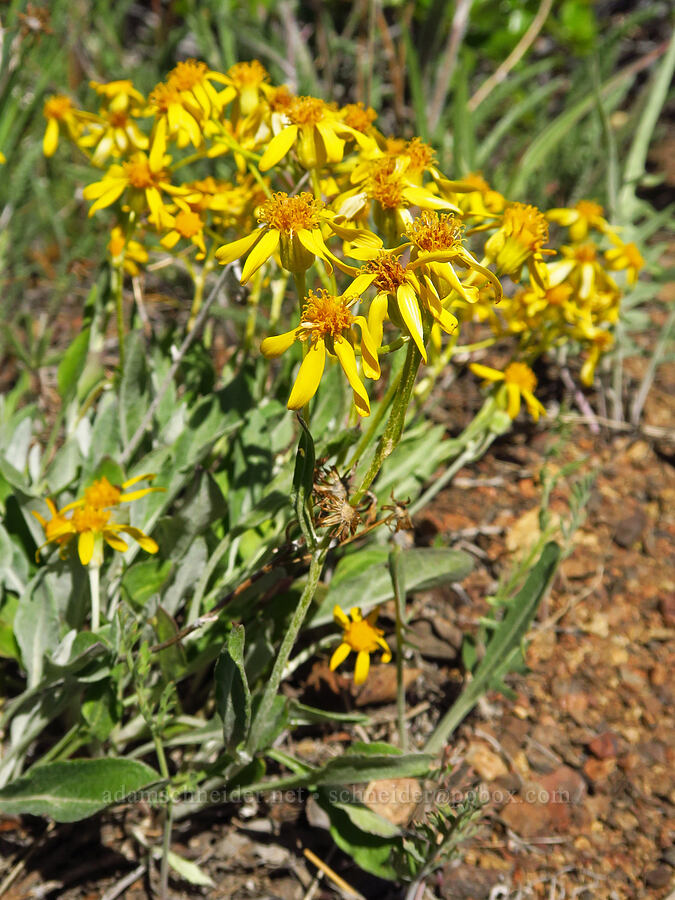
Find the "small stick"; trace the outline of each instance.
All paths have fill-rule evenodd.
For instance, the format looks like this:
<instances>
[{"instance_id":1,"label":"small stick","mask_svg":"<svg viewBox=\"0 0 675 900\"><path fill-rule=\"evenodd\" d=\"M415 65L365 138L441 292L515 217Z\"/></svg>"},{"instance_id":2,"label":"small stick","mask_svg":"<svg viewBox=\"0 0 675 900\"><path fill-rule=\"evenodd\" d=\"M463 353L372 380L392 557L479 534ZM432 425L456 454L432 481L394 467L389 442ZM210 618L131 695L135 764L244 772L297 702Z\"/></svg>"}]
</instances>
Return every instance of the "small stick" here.
<instances>
[{"instance_id":1,"label":"small stick","mask_svg":"<svg viewBox=\"0 0 675 900\"><path fill-rule=\"evenodd\" d=\"M363 895L358 892L353 888L344 880L330 867L316 856L311 850L305 848L303 851L304 856L312 863L341 890L350 896L360 898L364 900Z\"/></svg>"}]
</instances>

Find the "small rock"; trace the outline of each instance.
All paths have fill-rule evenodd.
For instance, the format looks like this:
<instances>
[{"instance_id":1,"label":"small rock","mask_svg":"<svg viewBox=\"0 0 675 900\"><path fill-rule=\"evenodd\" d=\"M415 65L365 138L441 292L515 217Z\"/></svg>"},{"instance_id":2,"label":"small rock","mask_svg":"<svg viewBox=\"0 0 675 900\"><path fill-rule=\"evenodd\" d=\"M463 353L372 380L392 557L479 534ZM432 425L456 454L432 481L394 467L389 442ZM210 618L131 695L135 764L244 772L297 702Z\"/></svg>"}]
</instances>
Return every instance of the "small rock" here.
<instances>
[{"instance_id":1,"label":"small rock","mask_svg":"<svg viewBox=\"0 0 675 900\"><path fill-rule=\"evenodd\" d=\"M616 524L613 539L621 548L629 548L639 540L647 524L647 517L643 510L638 507L631 513L623 518Z\"/></svg>"},{"instance_id":2,"label":"small rock","mask_svg":"<svg viewBox=\"0 0 675 900\"><path fill-rule=\"evenodd\" d=\"M568 766L563 765L552 772L540 778L539 783L548 792L550 801L579 804L586 795L587 787L584 780L578 772Z\"/></svg>"},{"instance_id":3,"label":"small rock","mask_svg":"<svg viewBox=\"0 0 675 900\"><path fill-rule=\"evenodd\" d=\"M659 601L659 609L665 625L670 628L675 627L675 595L668 595L670 596L661 597Z\"/></svg>"},{"instance_id":4,"label":"small rock","mask_svg":"<svg viewBox=\"0 0 675 900\"><path fill-rule=\"evenodd\" d=\"M391 823L397 825L403 825L408 823L423 796L420 784L413 778L400 778L398 779L385 779L370 782L365 789L362 800L365 805Z\"/></svg>"},{"instance_id":5,"label":"small rock","mask_svg":"<svg viewBox=\"0 0 675 900\"><path fill-rule=\"evenodd\" d=\"M500 816L507 826L522 838L528 839L544 835L550 830L551 820L551 812L549 807L546 803L538 802L529 802L519 797L514 797L501 811Z\"/></svg>"},{"instance_id":6,"label":"small rock","mask_svg":"<svg viewBox=\"0 0 675 900\"><path fill-rule=\"evenodd\" d=\"M466 760L484 781L489 782L508 773L508 769L501 757L486 746L485 744L476 742L469 745L466 755Z\"/></svg>"},{"instance_id":7,"label":"small rock","mask_svg":"<svg viewBox=\"0 0 675 900\"><path fill-rule=\"evenodd\" d=\"M661 888L666 886L669 882L672 874L669 866L665 864L662 864L649 871L645 875L645 882L647 886L654 888Z\"/></svg>"},{"instance_id":8,"label":"small rock","mask_svg":"<svg viewBox=\"0 0 675 900\"><path fill-rule=\"evenodd\" d=\"M602 760L616 757L618 750L618 740L617 735L610 731L606 731L592 739L588 745L590 751L597 758Z\"/></svg>"},{"instance_id":9,"label":"small rock","mask_svg":"<svg viewBox=\"0 0 675 900\"><path fill-rule=\"evenodd\" d=\"M605 780L608 776L616 768L616 761L614 758L600 759L589 758L584 765L584 773L592 782L600 782Z\"/></svg>"},{"instance_id":10,"label":"small rock","mask_svg":"<svg viewBox=\"0 0 675 900\"><path fill-rule=\"evenodd\" d=\"M495 886L499 884L503 876L498 871L482 869L469 864L454 865L450 863L443 867L439 883L440 896L445 900L487 900Z\"/></svg>"},{"instance_id":11,"label":"small rock","mask_svg":"<svg viewBox=\"0 0 675 900\"><path fill-rule=\"evenodd\" d=\"M391 702L395 700L397 691L396 670L394 665L380 664L371 667L368 678L365 684L361 686L351 685L351 691L357 707L364 707L371 704ZM421 669L413 668L404 668L404 682L406 689L410 688L421 673Z\"/></svg>"}]
</instances>

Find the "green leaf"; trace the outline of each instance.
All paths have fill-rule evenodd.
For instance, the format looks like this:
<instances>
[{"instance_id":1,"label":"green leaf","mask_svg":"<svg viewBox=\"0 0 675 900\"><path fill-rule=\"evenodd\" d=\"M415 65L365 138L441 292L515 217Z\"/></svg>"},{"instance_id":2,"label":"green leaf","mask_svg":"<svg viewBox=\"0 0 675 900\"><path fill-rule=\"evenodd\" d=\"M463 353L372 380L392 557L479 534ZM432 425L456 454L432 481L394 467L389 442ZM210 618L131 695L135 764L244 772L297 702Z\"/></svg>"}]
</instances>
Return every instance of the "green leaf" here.
<instances>
[{"instance_id":1,"label":"green leaf","mask_svg":"<svg viewBox=\"0 0 675 900\"><path fill-rule=\"evenodd\" d=\"M15 636L21 651L22 660L28 674L28 688L38 684L42 677L45 653L55 649L59 639L59 623L55 599L46 578L46 569L40 569L20 597L14 621Z\"/></svg>"},{"instance_id":2,"label":"green leaf","mask_svg":"<svg viewBox=\"0 0 675 900\"><path fill-rule=\"evenodd\" d=\"M184 673L187 666L186 654L180 642L178 641L158 652L158 659L163 676L167 682L178 681ZM172 616L159 605L155 614L150 621L154 628L159 643L167 642L178 634L178 627Z\"/></svg>"},{"instance_id":3,"label":"green leaf","mask_svg":"<svg viewBox=\"0 0 675 900\"><path fill-rule=\"evenodd\" d=\"M57 386L60 397L65 401L75 394L78 382L86 363L89 345L90 330L88 326L74 339L66 351L58 367L57 374Z\"/></svg>"},{"instance_id":4,"label":"green leaf","mask_svg":"<svg viewBox=\"0 0 675 900\"><path fill-rule=\"evenodd\" d=\"M362 713L338 713L332 710L322 710L299 702L292 699L289 704L289 717L293 726L332 723L350 723L366 725L370 722L370 717Z\"/></svg>"},{"instance_id":5,"label":"green leaf","mask_svg":"<svg viewBox=\"0 0 675 900\"><path fill-rule=\"evenodd\" d=\"M329 792L325 789L318 792L316 799L318 804L328 815L330 833L338 847L349 856L363 869L383 879L396 880L397 874L391 861L393 850L399 846L399 839L382 837L361 829L354 823L346 811L331 802Z\"/></svg>"},{"instance_id":6,"label":"green leaf","mask_svg":"<svg viewBox=\"0 0 675 900\"><path fill-rule=\"evenodd\" d=\"M499 684L514 663L514 652L518 651L560 561L561 549L555 542L549 542L545 546L537 562L531 571L523 586L513 599L503 620L498 623L487 646L485 654L472 678L453 705L440 722L425 749L429 753L436 754L441 751L447 739L488 689Z\"/></svg>"},{"instance_id":7,"label":"green leaf","mask_svg":"<svg viewBox=\"0 0 675 900\"><path fill-rule=\"evenodd\" d=\"M385 838L394 838L402 833L398 827L366 806L355 801L352 802L330 799L334 808L343 810L348 816L353 825L363 832ZM331 796L333 792L329 790L327 795ZM335 792L340 796L342 792Z\"/></svg>"},{"instance_id":8,"label":"green leaf","mask_svg":"<svg viewBox=\"0 0 675 900\"><path fill-rule=\"evenodd\" d=\"M233 751L245 740L249 732L251 720L251 697L244 665L245 628L242 624L233 627L228 637L226 646L222 650L215 667L215 686L216 708L223 722L224 743L227 750Z\"/></svg>"},{"instance_id":9,"label":"green leaf","mask_svg":"<svg viewBox=\"0 0 675 900\"><path fill-rule=\"evenodd\" d=\"M212 887L216 886L210 876L204 872L195 863L184 858L172 851L169 851L167 856L170 867L184 879L189 883L197 886Z\"/></svg>"},{"instance_id":10,"label":"green leaf","mask_svg":"<svg viewBox=\"0 0 675 900\"><path fill-rule=\"evenodd\" d=\"M125 571L121 582L131 604L138 611L143 610L151 597L159 593L170 574L173 566L171 560L163 560L157 557L136 562Z\"/></svg>"},{"instance_id":11,"label":"green leaf","mask_svg":"<svg viewBox=\"0 0 675 900\"><path fill-rule=\"evenodd\" d=\"M119 421L122 440L124 445L130 442L131 438L137 430L150 404L150 396L149 387L151 380L151 376L148 370L145 344L142 333L134 332L127 336L125 365L120 385L119 402Z\"/></svg>"},{"instance_id":12,"label":"green leaf","mask_svg":"<svg viewBox=\"0 0 675 900\"><path fill-rule=\"evenodd\" d=\"M35 765L24 775L0 789L0 805L4 814L14 815L27 814L50 817L59 822L72 822L86 818L114 803L121 802L130 795L159 780L159 774L142 762L121 758L103 758L99 759L83 759Z\"/></svg>"},{"instance_id":13,"label":"green leaf","mask_svg":"<svg viewBox=\"0 0 675 900\"><path fill-rule=\"evenodd\" d=\"M92 736L99 741L106 740L115 726L121 719L122 707L117 696L117 691L108 679L91 684L86 690L81 707L81 714Z\"/></svg>"},{"instance_id":14,"label":"green leaf","mask_svg":"<svg viewBox=\"0 0 675 900\"><path fill-rule=\"evenodd\" d=\"M360 598L361 609L366 612L378 604L389 601L394 595L388 564L389 552L387 548L369 548L344 557L338 565L326 596L312 619L312 625L317 626L332 621L332 610L336 604L344 609L354 606L354 598ZM470 573L473 567L473 560L467 553L443 548L416 548L401 552L400 564L407 592L426 590L439 585L460 581Z\"/></svg>"},{"instance_id":15,"label":"green leaf","mask_svg":"<svg viewBox=\"0 0 675 900\"><path fill-rule=\"evenodd\" d=\"M312 496L314 477L315 456L314 443L310 431L302 417L298 414L297 418L301 428L293 478L293 497L295 510L302 533L310 550L316 545L316 535L314 529L312 514Z\"/></svg>"}]
</instances>

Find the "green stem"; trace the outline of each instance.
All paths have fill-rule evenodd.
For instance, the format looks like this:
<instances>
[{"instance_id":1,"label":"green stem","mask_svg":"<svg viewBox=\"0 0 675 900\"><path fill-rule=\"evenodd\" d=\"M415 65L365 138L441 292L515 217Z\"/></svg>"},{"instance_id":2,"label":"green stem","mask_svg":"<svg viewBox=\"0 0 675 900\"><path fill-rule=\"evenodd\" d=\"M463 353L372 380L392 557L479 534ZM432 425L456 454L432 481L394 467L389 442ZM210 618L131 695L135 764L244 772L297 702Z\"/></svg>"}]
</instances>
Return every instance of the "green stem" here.
<instances>
[{"instance_id":1,"label":"green stem","mask_svg":"<svg viewBox=\"0 0 675 900\"><path fill-rule=\"evenodd\" d=\"M112 271L111 284L115 302L117 327L119 347L119 362L120 370L123 371L125 358L125 332L123 302L123 264L113 266Z\"/></svg>"},{"instance_id":2,"label":"green stem","mask_svg":"<svg viewBox=\"0 0 675 900\"><path fill-rule=\"evenodd\" d=\"M392 581L395 603L396 624L395 628L396 648L397 702L397 713L400 748L404 753L407 749L407 738L404 669L403 642L403 635L405 623L405 588L401 563L401 547L396 543L389 557L389 568Z\"/></svg>"},{"instance_id":3,"label":"green stem","mask_svg":"<svg viewBox=\"0 0 675 900\"><path fill-rule=\"evenodd\" d=\"M272 672L264 688L261 700L247 740L246 748L251 757L258 749L263 735L268 726L273 704L294 644L316 592L327 552L327 548L320 545L313 553L304 589L287 629L277 655Z\"/></svg>"},{"instance_id":4,"label":"green stem","mask_svg":"<svg viewBox=\"0 0 675 900\"><path fill-rule=\"evenodd\" d=\"M92 633L96 633L100 627L100 566L90 563L88 567L88 573L90 589L91 609L91 629Z\"/></svg>"},{"instance_id":5,"label":"green stem","mask_svg":"<svg viewBox=\"0 0 675 900\"><path fill-rule=\"evenodd\" d=\"M349 463L349 468L353 469L371 442L395 395L399 387L402 374L402 368L394 377L391 382L375 413L371 416L367 430L364 432Z\"/></svg>"},{"instance_id":6,"label":"green stem","mask_svg":"<svg viewBox=\"0 0 675 900\"><path fill-rule=\"evenodd\" d=\"M163 829L163 847L160 871L160 888L159 892L161 900L169 900L168 886L169 870L169 857L173 817L173 800L171 794L170 775L163 745L158 733L152 728L152 735L161 776L167 781L167 801L165 809Z\"/></svg>"},{"instance_id":7,"label":"green stem","mask_svg":"<svg viewBox=\"0 0 675 900\"><path fill-rule=\"evenodd\" d=\"M384 461L393 451L399 442L404 426L406 413L421 360L421 355L414 341L410 340L408 344L407 353L401 372L401 378L398 392L395 396L389 419L380 440L373 459L361 485L351 500L352 505L358 504L370 487L378 473Z\"/></svg>"},{"instance_id":8,"label":"green stem","mask_svg":"<svg viewBox=\"0 0 675 900\"><path fill-rule=\"evenodd\" d=\"M295 284L299 302L301 307L304 305L306 296L306 273L304 271L292 273L294 274Z\"/></svg>"}]
</instances>

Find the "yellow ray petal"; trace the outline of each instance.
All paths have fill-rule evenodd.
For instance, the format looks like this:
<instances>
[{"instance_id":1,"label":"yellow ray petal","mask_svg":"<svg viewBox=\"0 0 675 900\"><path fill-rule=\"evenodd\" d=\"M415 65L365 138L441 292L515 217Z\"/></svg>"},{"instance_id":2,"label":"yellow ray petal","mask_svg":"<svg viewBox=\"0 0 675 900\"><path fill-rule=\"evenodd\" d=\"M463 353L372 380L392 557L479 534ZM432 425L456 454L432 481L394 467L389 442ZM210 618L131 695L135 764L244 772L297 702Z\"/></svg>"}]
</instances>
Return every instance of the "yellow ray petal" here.
<instances>
[{"instance_id":1,"label":"yellow ray petal","mask_svg":"<svg viewBox=\"0 0 675 900\"><path fill-rule=\"evenodd\" d=\"M262 234L262 229L258 229L250 234L227 244L223 245L217 249L215 255L219 262L224 265L228 264L245 255L249 250L260 238Z\"/></svg>"},{"instance_id":2,"label":"yellow ray petal","mask_svg":"<svg viewBox=\"0 0 675 900\"><path fill-rule=\"evenodd\" d=\"M126 542L113 532L107 532L104 533L104 538L107 544L113 549L119 552L124 552L129 548Z\"/></svg>"},{"instance_id":3,"label":"yellow ray petal","mask_svg":"<svg viewBox=\"0 0 675 900\"><path fill-rule=\"evenodd\" d=\"M59 130L58 123L55 118L48 119L43 141L43 152L46 157L51 157L55 152L58 146Z\"/></svg>"},{"instance_id":4,"label":"yellow ray petal","mask_svg":"<svg viewBox=\"0 0 675 900\"><path fill-rule=\"evenodd\" d=\"M328 122L319 122L315 126L323 141L326 151L327 163L337 163L343 158L345 142L337 136Z\"/></svg>"},{"instance_id":5,"label":"yellow ray petal","mask_svg":"<svg viewBox=\"0 0 675 900\"><path fill-rule=\"evenodd\" d=\"M354 684L357 685L363 684L366 680L368 675L370 663L370 657L367 651L360 651L357 656L354 674Z\"/></svg>"},{"instance_id":6,"label":"yellow ray petal","mask_svg":"<svg viewBox=\"0 0 675 900\"><path fill-rule=\"evenodd\" d=\"M302 363L287 404L288 409L301 409L314 395L318 388L325 364L325 344L321 337L309 349Z\"/></svg>"},{"instance_id":7,"label":"yellow ray petal","mask_svg":"<svg viewBox=\"0 0 675 900\"><path fill-rule=\"evenodd\" d=\"M158 552L158 544L151 538L139 529L131 526L121 525L123 526L118 526L117 530L124 532L136 540L139 545L147 552L152 553ZM106 540L108 537L108 531L106 531Z\"/></svg>"},{"instance_id":8,"label":"yellow ray petal","mask_svg":"<svg viewBox=\"0 0 675 900\"><path fill-rule=\"evenodd\" d=\"M293 124L288 126L278 133L269 143L259 163L258 167L261 172L265 172L278 163L289 151L296 139L298 132L298 126Z\"/></svg>"},{"instance_id":9,"label":"yellow ray petal","mask_svg":"<svg viewBox=\"0 0 675 900\"><path fill-rule=\"evenodd\" d=\"M428 361L423 337L423 329L420 310L417 298L411 286L407 284L402 284L397 289L396 297L399 311L410 334L417 346L424 361Z\"/></svg>"},{"instance_id":10,"label":"yellow ray petal","mask_svg":"<svg viewBox=\"0 0 675 900\"><path fill-rule=\"evenodd\" d=\"M346 643L340 643L332 655L329 665L330 670L333 671L345 660L351 651L350 645Z\"/></svg>"},{"instance_id":11,"label":"yellow ray petal","mask_svg":"<svg viewBox=\"0 0 675 900\"><path fill-rule=\"evenodd\" d=\"M260 348L263 355L267 358L275 358L281 355L289 349L295 341L297 337L297 329L278 335L265 338L261 343Z\"/></svg>"},{"instance_id":12,"label":"yellow ray petal","mask_svg":"<svg viewBox=\"0 0 675 900\"><path fill-rule=\"evenodd\" d=\"M78 540L78 554L82 565L87 567L93 556L95 540L93 531L85 531L80 534Z\"/></svg>"},{"instance_id":13,"label":"yellow ray petal","mask_svg":"<svg viewBox=\"0 0 675 900\"><path fill-rule=\"evenodd\" d=\"M333 611L333 619L345 629L350 623L348 616L345 613L338 605L335 605Z\"/></svg>"},{"instance_id":14,"label":"yellow ray petal","mask_svg":"<svg viewBox=\"0 0 675 900\"><path fill-rule=\"evenodd\" d=\"M479 377L491 382L495 382L504 380L504 374L498 370L476 363L472 363L469 367L471 371Z\"/></svg>"},{"instance_id":15,"label":"yellow ray petal","mask_svg":"<svg viewBox=\"0 0 675 900\"><path fill-rule=\"evenodd\" d=\"M517 385L506 383L506 389L508 401L507 404L507 413L511 419L515 419L520 411L521 401L521 397L520 390Z\"/></svg>"},{"instance_id":16,"label":"yellow ray petal","mask_svg":"<svg viewBox=\"0 0 675 900\"><path fill-rule=\"evenodd\" d=\"M343 337L336 337L334 340L334 349L337 356L353 391L356 408L360 416L370 415L370 407L368 395L360 378L357 370L354 350L349 342Z\"/></svg>"},{"instance_id":17,"label":"yellow ray petal","mask_svg":"<svg viewBox=\"0 0 675 900\"><path fill-rule=\"evenodd\" d=\"M272 255L278 247L280 238L279 231L271 230L266 232L252 249L243 268L240 281L244 285L251 277Z\"/></svg>"},{"instance_id":18,"label":"yellow ray petal","mask_svg":"<svg viewBox=\"0 0 675 900\"><path fill-rule=\"evenodd\" d=\"M366 377L373 379L379 379L381 372L377 351L377 346L369 330L365 317L360 315L355 317L354 323L360 327L362 338L361 345L363 370Z\"/></svg>"}]
</instances>

